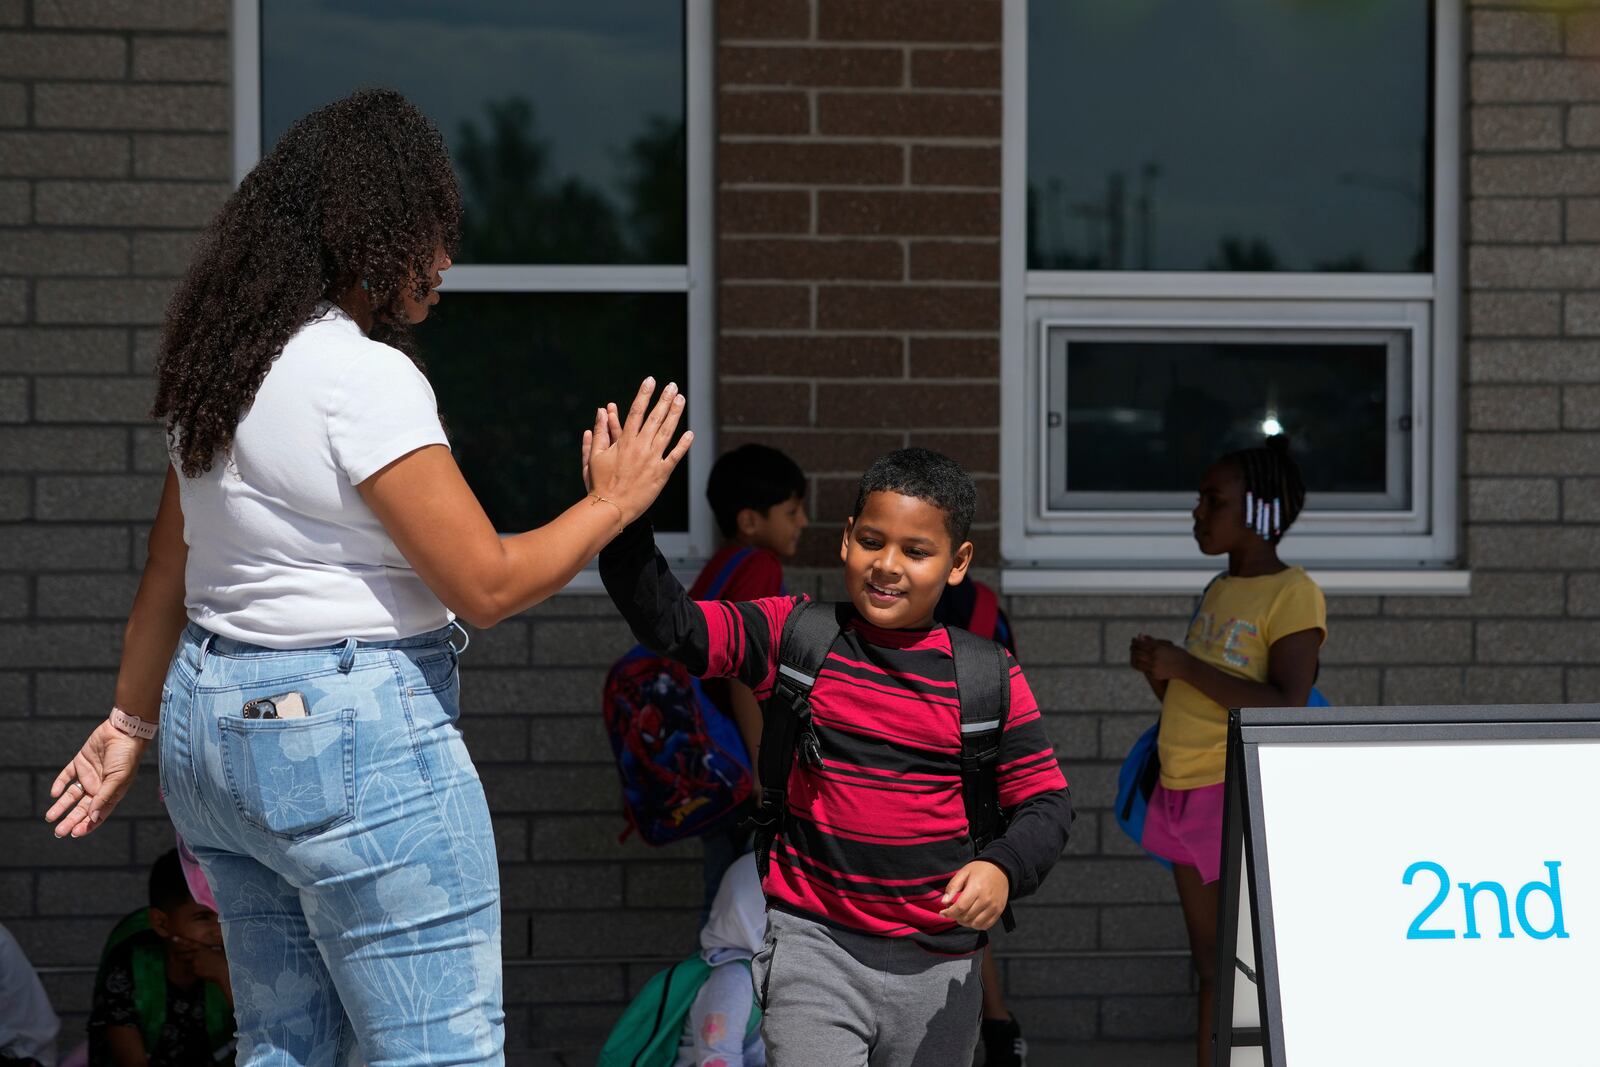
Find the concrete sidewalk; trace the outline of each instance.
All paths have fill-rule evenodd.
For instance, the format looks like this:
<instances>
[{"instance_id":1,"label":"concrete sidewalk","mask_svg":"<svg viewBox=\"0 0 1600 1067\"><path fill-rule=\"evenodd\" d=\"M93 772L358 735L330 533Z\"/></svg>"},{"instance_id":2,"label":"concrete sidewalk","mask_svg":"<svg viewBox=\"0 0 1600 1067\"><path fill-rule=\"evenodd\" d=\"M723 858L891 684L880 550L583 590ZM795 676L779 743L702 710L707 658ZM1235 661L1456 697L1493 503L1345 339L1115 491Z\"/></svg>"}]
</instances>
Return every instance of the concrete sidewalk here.
<instances>
[{"instance_id":1,"label":"concrete sidewalk","mask_svg":"<svg viewBox=\"0 0 1600 1067\"><path fill-rule=\"evenodd\" d=\"M1194 1061L1193 1045L1188 1042L1102 1042L1030 1042L1028 1067L1189 1067ZM513 1067L593 1067L597 1059L598 1048L554 1051L507 1051L506 1062Z\"/></svg>"},{"instance_id":2,"label":"concrete sidewalk","mask_svg":"<svg viewBox=\"0 0 1600 1067\"><path fill-rule=\"evenodd\" d=\"M1161 1043L1105 1041L1086 1043L1030 1043L1028 1067L1191 1067L1195 1059L1193 1042Z\"/></svg>"}]
</instances>

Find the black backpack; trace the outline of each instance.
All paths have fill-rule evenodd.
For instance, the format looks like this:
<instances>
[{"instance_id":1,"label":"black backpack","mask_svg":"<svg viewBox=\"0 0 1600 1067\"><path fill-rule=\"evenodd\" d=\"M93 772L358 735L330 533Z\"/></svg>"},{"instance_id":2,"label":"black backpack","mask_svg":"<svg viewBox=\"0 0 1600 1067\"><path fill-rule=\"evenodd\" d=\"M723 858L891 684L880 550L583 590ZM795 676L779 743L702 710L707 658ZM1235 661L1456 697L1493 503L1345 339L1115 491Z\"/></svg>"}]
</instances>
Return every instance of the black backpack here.
<instances>
[{"instance_id":1,"label":"black backpack","mask_svg":"<svg viewBox=\"0 0 1600 1067\"><path fill-rule=\"evenodd\" d=\"M786 813L788 776L796 760L813 767L821 765L821 750L812 719L810 696L818 671L854 613L849 604L797 603L785 622L779 646L779 665L774 691L763 706L763 729L758 765L762 788L762 809L752 819L760 871L764 878L768 868L770 849ZM980 852L1004 830L997 783L997 766L1001 739L1010 712L1010 672L1003 646L951 625L947 630L952 648L960 707L962 743L961 772L966 815L975 853ZM1003 919L1007 930L1013 926L1009 907Z\"/></svg>"}]
</instances>

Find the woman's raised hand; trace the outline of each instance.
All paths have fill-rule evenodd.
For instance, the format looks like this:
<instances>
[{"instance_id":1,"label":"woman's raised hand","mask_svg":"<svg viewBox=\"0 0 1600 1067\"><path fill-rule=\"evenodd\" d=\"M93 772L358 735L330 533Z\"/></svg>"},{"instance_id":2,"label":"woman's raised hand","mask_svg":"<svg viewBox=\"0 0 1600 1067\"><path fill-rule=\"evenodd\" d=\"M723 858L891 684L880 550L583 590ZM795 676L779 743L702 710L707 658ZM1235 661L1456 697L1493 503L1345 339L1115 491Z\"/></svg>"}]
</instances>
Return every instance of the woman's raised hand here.
<instances>
[{"instance_id":1,"label":"woman's raised hand","mask_svg":"<svg viewBox=\"0 0 1600 1067\"><path fill-rule=\"evenodd\" d=\"M669 383L651 406L656 380L645 378L623 421L615 404L597 410L594 428L585 432L583 442L583 471L586 490L618 505L625 525L634 522L648 509L692 444L693 431L686 431L674 446L672 442L686 404L675 383Z\"/></svg>"}]
</instances>

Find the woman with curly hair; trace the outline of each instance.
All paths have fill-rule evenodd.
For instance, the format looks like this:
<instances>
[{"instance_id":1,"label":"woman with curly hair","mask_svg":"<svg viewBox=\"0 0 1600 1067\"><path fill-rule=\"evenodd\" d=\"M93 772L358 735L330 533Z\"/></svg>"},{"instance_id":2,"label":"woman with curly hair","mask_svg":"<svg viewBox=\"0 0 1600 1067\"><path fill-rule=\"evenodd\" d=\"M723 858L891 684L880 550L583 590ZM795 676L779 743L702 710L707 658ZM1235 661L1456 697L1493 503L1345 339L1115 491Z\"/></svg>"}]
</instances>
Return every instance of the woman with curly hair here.
<instances>
[{"instance_id":1,"label":"woman with curly hair","mask_svg":"<svg viewBox=\"0 0 1600 1067\"><path fill-rule=\"evenodd\" d=\"M171 818L201 864L219 904L244 1064L343 1065L355 1041L369 1065L502 1063L499 885L489 810L459 729L454 617L486 627L557 592L655 498L691 443L687 433L669 450L685 401L670 384L652 407L653 381L647 378L627 413L599 408L581 446L587 497L539 530L500 538L453 462L426 376L409 355L408 328L427 317L457 241L462 201L437 129L396 92L365 91L319 109L296 123L243 181L206 233L167 311L154 412L166 425L172 459L125 637L113 708L51 787L57 836L82 837L102 825L127 789L159 724L159 775Z\"/></svg>"}]
</instances>

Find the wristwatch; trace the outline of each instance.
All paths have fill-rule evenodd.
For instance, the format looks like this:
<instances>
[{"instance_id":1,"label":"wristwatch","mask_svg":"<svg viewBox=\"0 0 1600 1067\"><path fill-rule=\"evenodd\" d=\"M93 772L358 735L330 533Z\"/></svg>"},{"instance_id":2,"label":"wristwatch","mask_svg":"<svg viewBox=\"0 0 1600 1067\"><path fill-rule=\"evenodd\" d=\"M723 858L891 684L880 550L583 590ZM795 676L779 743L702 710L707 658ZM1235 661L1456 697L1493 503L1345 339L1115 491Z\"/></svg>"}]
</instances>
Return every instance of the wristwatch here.
<instances>
[{"instance_id":1,"label":"wristwatch","mask_svg":"<svg viewBox=\"0 0 1600 1067\"><path fill-rule=\"evenodd\" d=\"M149 740L156 737L159 723L155 722L146 722L138 717L129 714L114 706L110 714L109 720L116 729L127 735L138 739Z\"/></svg>"}]
</instances>

